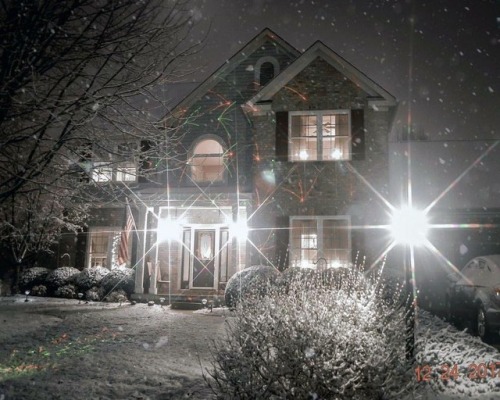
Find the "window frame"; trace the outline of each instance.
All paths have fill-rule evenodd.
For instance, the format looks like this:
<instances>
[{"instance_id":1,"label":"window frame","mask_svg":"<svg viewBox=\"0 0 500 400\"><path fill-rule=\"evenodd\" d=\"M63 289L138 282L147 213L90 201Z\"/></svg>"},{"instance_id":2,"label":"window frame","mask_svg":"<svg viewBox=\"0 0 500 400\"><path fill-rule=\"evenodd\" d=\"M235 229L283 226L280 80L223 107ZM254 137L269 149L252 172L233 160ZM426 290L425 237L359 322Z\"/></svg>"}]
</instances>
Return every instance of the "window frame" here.
<instances>
[{"instance_id":1,"label":"window frame","mask_svg":"<svg viewBox=\"0 0 500 400\"><path fill-rule=\"evenodd\" d=\"M228 160L227 147L223 141L217 135L204 135L194 142L189 153L189 157L187 161L187 164L189 168L189 179L196 185L222 185L227 184L227 179L228 175L227 170L227 162ZM215 155L221 155L217 158L222 161L221 168L222 173L217 175L221 179L211 180L199 180L195 179L194 166L191 161L196 158L208 157L209 156L215 158ZM198 153L200 154L195 153L196 148L205 141L215 141L221 148L221 153Z\"/></svg>"},{"instance_id":2,"label":"window frame","mask_svg":"<svg viewBox=\"0 0 500 400\"><path fill-rule=\"evenodd\" d=\"M346 253L345 262L349 264L352 262L352 249L351 226L351 217L348 215L330 215L326 216L292 216L289 218L290 234L290 264L292 267L311 268L315 268L319 265L318 261L322 258L326 260L326 268L336 267L336 261L340 261L343 262L343 260L328 260L325 256L327 250L341 251ZM345 221L347 233L347 249L325 249L325 239L324 235L325 227L325 221ZM316 221L316 249L309 248L305 249L303 247L297 248L295 246L293 234L294 234L294 221ZM303 250L316 250L316 260L302 260L302 254Z\"/></svg>"},{"instance_id":3,"label":"window frame","mask_svg":"<svg viewBox=\"0 0 500 400\"><path fill-rule=\"evenodd\" d=\"M266 57L261 57L256 63L254 70L254 76L255 82L257 82L259 86L264 86L275 78L280 72L280 67L279 63L277 59L271 56L264 56ZM263 85L262 79L261 68L265 63L269 63L273 65L274 69L273 73L273 77L267 82L266 81Z\"/></svg>"},{"instance_id":4,"label":"window frame","mask_svg":"<svg viewBox=\"0 0 500 400\"><path fill-rule=\"evenodd\" d=\"M112 152L101 152L103 156L100 156L98 150L93 152L91 171L90 175L93 182L100 184L112 183L116 183L120 182L125 183L133 183L138 181L139 166L135 153L139 148L140 145L138 140L132 141L116 141L112 147ZM131 146L130 154L128 160L125 155L120 152L119 147L124 145ZM133 177L133 179L123 179L126 177Z\"/></svg>"},{"instance_id":5,"label":"window frame","mask_svg":"<svg viewBox=\"0 0 500 400\"><path fill-rule=\"evenodd\" d=\"M95 268L92 264L93 258L106 259L106 266L102 265L100 266L111 270L116 262L117 252L113 251L119 243L118 238L121 232L120 227L114 226L93 226L88 229L87 236L86 263L87 268ZM92 252L92 234L107 234L107 248L105 252Z\"/></svg>"},{"instance_id":6,"label":"window frame","mask_svg":"<svg viewBox=\"0 0 500 400\"><path fill-rule=\"evenodd\" d=\"M287 157L289 162L326 162L349 161L353 160L352 137L352 121L351 110L347 109L335 109L331 110L317 110L295 111L288 111L288 153ZM309 136L303 136L293 137L293 118L297 116L316 116L316 136L310 136L316 138L316 157L303 159L298 156L294 155L294 144L297 140L297 138L306 138ZM345 115L347 119L347 127L346 129L347 135L324 135L323 130L323 117L330 115ZM348 155L337 158L327 159L323 159L323 151L326 137L330 137L341 139L347 141L347 147Z\"/></svg>"}]
</instances>

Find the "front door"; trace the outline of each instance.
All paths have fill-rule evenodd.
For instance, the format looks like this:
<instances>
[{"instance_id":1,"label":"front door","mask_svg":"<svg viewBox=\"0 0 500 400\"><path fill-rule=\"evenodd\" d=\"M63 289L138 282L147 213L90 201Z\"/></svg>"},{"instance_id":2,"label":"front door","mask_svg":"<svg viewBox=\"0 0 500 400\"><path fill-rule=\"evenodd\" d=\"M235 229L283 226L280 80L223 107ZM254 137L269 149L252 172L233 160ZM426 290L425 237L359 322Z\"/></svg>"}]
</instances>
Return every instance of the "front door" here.
<instances>
[{"instance_id":1,"label":"front door","mask_svg":"<svg viewBox=\"0 0 500 400\"><path fill-rule=\"evenodd\" d=\"M214 283L215 264L214 260L216 254L215 249L215 239L216 229L196 229L194 232L195 235L194 240L194 253L192 269L192 288L214 288Z\"/></svg>"}]
</instances>

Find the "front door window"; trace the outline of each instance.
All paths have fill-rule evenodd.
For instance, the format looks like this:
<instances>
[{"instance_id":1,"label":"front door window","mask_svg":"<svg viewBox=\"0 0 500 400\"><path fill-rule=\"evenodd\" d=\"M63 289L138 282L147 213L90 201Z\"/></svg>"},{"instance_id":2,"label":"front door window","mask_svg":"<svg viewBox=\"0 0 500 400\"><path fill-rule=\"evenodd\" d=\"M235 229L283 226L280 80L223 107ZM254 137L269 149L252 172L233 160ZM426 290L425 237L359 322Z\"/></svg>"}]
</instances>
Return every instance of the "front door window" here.
<instances>
[{"instance_id":1,"label":"front door window","mask_svg":"<svg viewBox=\"0 0 500 400\"><path fill-rule=\"evenodd\" d=\"M195 230L195 236L194 247L195 247L193 264L192 285L195 288L213 288L214 284L215 262L214 263L215 247L215 230Z\"/></svg>"}]
</instances>

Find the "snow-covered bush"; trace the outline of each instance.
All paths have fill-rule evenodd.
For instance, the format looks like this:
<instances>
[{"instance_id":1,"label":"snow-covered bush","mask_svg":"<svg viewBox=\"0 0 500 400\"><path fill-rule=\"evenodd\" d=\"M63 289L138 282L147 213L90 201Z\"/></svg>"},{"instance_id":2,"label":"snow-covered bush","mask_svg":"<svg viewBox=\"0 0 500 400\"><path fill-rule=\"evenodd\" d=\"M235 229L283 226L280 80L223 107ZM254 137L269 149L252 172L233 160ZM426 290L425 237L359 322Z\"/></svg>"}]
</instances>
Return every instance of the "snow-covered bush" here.
<instances>
[{"instance_id":1,"label":"snow-covered bush","mask_svg":"<svg viewBox=\"0 0 500 400\"><path fill-rule=\"evenodd\" d=\"M110 271L101 281L101 285L104 289L106 293L109 293L116 290L121 289L127 294L127 296L133 293L135 288L135 271L130 268L124 268L120 267Z\"/></svg>"},{"instance_id":2,"label":"snow-covered bush","mask_svg":"<svg viewBox=\"0 0 500 400\"><path fill-rule=\"evenodd\" d=\"M96 267L94 268L86 268L80 272L74 277L73 281L74 283L80 291L84 292L91 289L92 287L99 286L103 278L110 273L109 269L101 267Z\"/></svg>"},{"instance_id":3,"label":"snow-covered bush","mask_svg":"<svg viewBox=\"0 0 500 400\"><path fill-rule=\"evenodd\" d=\"M93 287L86 291L85 290L84 297L85 299L91 301L100 301L101 299L104 295L104 289L101 287Z\"/></svg>"},{"instance_id":4,"label":"snow-covered bush","mask_svg":"<svg viewBox=\"0 0 500 400\"><path fill-rule=\"evenodd\" d=\"M107 302L116 302L120 303L128 300L127 294L124 290L120 289L119 289L111 292L112 293L107 294L103 300Z\"/></svg>"},{"instance_id":5,"label":"snow-covered bush","mask_svg":"<svg viewBox=\"0 0 500 400\"><path fill-rule=\"evenodd\" d=\"M34 267L27 269L21 273L19 282L21 290L31 290L35 286L44 283L46 278L50 271L49 269L41 267Z\"/></svg>"},{"instance_id":6,"label":"snow-covered bush","mask_svg":"<svg viewBox=\"0 0 500 400\"><path fill-rule=\"evenodd\" d=\"M238 306L233 317L227 321L226 338L214 343L212 351L213 362L205 377L218 399L362 399L403 398L402 393L414 383L413 372L406 364L404 333L405 329L404 309L389 304L382 295L383 287L379 279L361 277L361 273L354 272L342 274L337 289L325 284L324 275L318 274L304 283L304 279L292 279L287 286L277 285L259 298L245 297ZM326 276L333 276L336 272L331 272Z\"/></svg>"},{"instance_id":7,"label":"snow-covered bush","mask_svg":"<svg viewBox=\"0 0 500 400\"><path fill-rule=\"evenodd\" d=\"M308 287L312 286L315 287L319 285L331 288L338 289L342 287L347 290L350 285L360 285L364 280L363 274L356 268L349 268L343 267L335 268L331 268L321 271L317 271L310 268L306 268L290 267L281 274L278 280L278 285L283 286L287 289L291 286L296 286L300 282L303 286Z\"/></svg>"},{"instance_id":8,"label":"snow-covered bush","mask_svg":"<svg viewBox=\"0 0 500 400\"><path fill-rule=\"evenodd\" d=\"M36 285L31 289L31 293L29 294L36 296L42 296L42 297L47 295L47 287L44 285Z\"/></svg>"},{"instance_id":9,"label":"snow-covered bush","mask_svg":"<svg viewBox=\"0 0 500 400\"><path fill-rule=\"evenodd\" d=\"M58 287L53 294L57 297L72 299L77 297L77 291L74 285L70 284L69 284Z\"/></svg>"},{"instance_id":10,"label":"snow-covered bush","mask_svg":"<svg viewBox=\"0 0 500 400\"><path fill-rule=\"evenodd\" d=\"M45 279L46 285L49 290L55 291L59 288L68 284L72 282L72 278L80 272L78 269L71 267L60 267L50 272Z\"/></svg>"},{"instance_id":11,"label":"snow-covered bush","mask_svg":"<svg viewBox=\"0 0 500 400\"><path fill-rule=\"evenodd\" d=\"M259 292L260 294L264 294L268 284L276 281L279 275L279 271L275 268L271 266L257 265L242 270L233 275L228 281L225 290L225 305L231 308L236 306L236 304L240 299L245 297L247 294Z\"/></svg>"}]
</instances>

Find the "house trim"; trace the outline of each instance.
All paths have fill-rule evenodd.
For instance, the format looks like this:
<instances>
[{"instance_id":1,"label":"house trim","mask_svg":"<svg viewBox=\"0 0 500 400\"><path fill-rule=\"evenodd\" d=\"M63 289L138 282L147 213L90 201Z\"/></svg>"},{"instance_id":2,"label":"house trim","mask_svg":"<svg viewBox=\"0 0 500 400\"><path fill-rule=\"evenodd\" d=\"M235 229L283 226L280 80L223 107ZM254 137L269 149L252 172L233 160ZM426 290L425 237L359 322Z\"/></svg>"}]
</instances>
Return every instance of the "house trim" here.
<instances>
[{"instance_id":1,"label":"house trim","mask_svg":"<svg viewBox=\"0 0 500 400\"><path fill-rule=\"evenodd\" d=\"M270 40L276 43L295 58L299 56L300 52L279 36L268 28L267 28L262 31L232 57L228 60L195 89L189 94L173 109L172 114L175 115L182 112L190 107L198 100L221 81L250 55L255 52L258 48L264 44L266 40Z\"/></svg>"},{"instance_id":2,"label":"house trim","mask_svg":"<svg viewBox=\"0 0 500 400\"><path fill-rule=\"evenodd\" d=\"M343 74L347 78L352 81L367 93L370 97L369 102L370 106L378 105L387 107L396 105L396 98L343 58L325 45L321 41L317 41L280 74L243 106L250 111L257 105L262 102L271 101L273 96L318 57L323 59Z\"/></svg>"}]
</instances>

